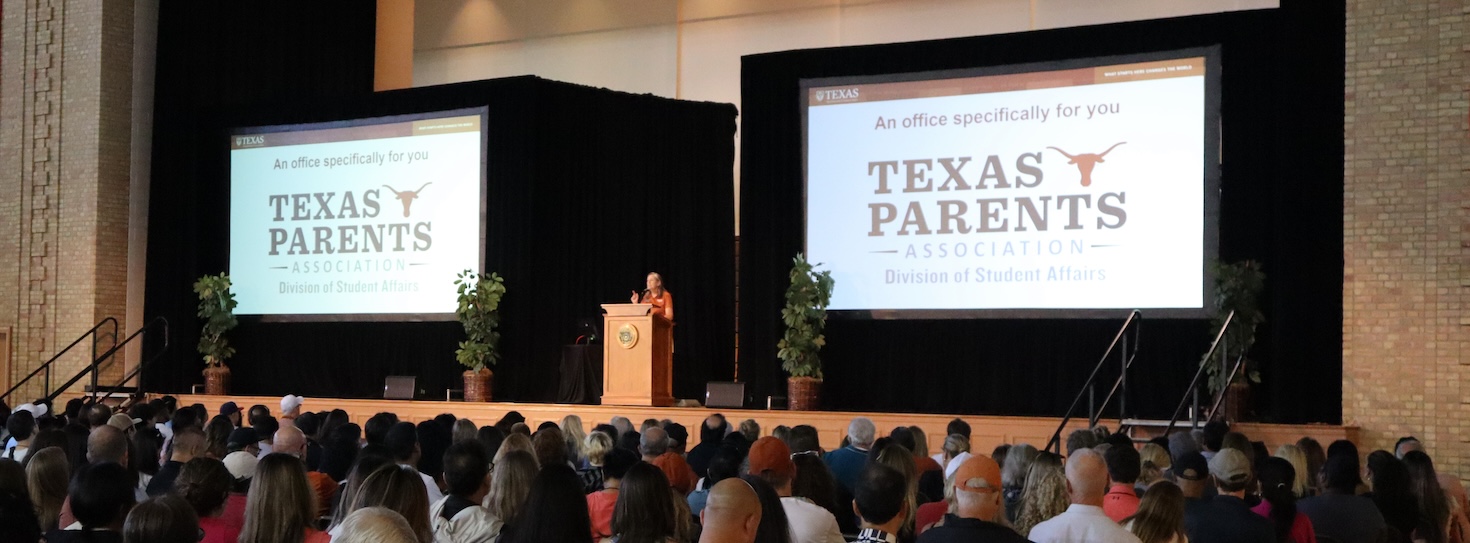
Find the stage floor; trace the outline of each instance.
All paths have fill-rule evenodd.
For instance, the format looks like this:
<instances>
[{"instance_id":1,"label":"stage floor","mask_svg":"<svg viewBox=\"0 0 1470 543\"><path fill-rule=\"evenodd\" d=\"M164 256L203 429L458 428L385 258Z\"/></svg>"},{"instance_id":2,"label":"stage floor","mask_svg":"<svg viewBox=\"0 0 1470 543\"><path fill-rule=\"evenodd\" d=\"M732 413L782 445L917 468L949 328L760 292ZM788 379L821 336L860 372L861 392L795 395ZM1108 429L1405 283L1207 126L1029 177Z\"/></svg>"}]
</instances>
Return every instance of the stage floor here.
<instances>
[{"instance_id":1,"label":"stage floor","mask_svg":"<svg viewBox=\"0 0 1470 543\"><path fill-rule=\"evenodd\" d=\"M565 404L440 401L376 400L323 398L306 398L304 410L315 411L344 409L355 423L361 424L378 412L393 412L402 420L418 423L444 413L471 420L480 426L493 424L509 411L518 411L532 428L545 421L559 422L567 414L579 415L587 430L616 416L627 416L636 425L646 418L669 419L684 425L690 432L690 448L699 441L697 427L709 414L722 413L733 426L746 419L758 421L764 436L777 426L812 425L818 429L823 447L829 450L837 447L845 433L848 424L855 416L873 419L881 437L897 426L918 426L926 432L931 453L941 450L946 426L956 415L940 414L842 412L621 406ZM981 415L958 415L972 427L972 450L987 453L997 445L1026 443L1042 448L1061 422L1061 418ZM1234 426L1253 440L1264 440L1271 451L1282 443L1292 443L1304 436L1311 436L1325 445L1337 439L1358 440L1358 428L1323 424L1295 425L1241 423ZM279 414L279 397L177 395L180 405L203 404L213 415L224 402L234 401L243 411L256 404L267 405L273 414ZM1070 422L1068 430L1087 427L1084 417ZM1105 420L1100 423L1117 429L1118 420Z\"/></svg>"}]
</instances>

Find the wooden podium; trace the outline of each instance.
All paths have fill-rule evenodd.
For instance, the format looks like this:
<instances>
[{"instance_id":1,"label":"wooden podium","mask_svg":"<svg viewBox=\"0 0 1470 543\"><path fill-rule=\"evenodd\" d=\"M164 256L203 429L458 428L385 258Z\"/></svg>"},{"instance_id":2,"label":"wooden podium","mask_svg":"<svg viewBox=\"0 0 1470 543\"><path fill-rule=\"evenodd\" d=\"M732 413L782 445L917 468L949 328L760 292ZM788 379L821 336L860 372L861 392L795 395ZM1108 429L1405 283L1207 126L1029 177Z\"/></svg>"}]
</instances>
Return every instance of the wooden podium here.
<instances>
[{"instance_id":1,"label":"wooden podium","mask_svg":"<svg viewBox=\"0 0 1470 543\"><path fill-rule=\"evenodd\" d=\"M663 317L650 314L652 304L604 304L604 384L601 405L654 406L672 406L674 402L672 395L672 333L673 323Z\"/></svg>"}]
</instances>

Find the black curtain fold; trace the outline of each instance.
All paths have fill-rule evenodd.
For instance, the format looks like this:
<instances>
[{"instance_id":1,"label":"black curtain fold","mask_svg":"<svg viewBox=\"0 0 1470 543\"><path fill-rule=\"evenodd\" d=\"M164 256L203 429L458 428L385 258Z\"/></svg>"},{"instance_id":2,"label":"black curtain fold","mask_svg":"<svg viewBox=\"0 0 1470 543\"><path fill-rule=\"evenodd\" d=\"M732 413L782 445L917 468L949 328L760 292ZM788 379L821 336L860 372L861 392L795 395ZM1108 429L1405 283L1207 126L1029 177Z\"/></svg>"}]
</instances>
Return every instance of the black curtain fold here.
<instances>
[{"instance_id":1,"label":"black curtain fold","mask_svg":"<svg viewBox=\"0 0 1470 543\"><path fill-rule=\"evenodd\" d=\"M1264 263L1268 283L1264 304L1268 321L1259 328L1252 357L1260 362L1264 383L1253 389L1252 403L1261 419L1284 422L1340 422L1341 416L1343 103L1345 10L1341 4L1283 0L1281 8L1171 19L922 42L782 52L742 57L740 369L756 395L785 394L784 377L774 351L782 330L779 315L792 258L803 247L803 169L799 80L806 78L871 75L1031 63L1221 45L1223 150L1219 257L1225 261L1255 259ZM1121 310L1115 320L831 320L824 350L826 408L849 410L1058 415L1065 411L1127 313ZM1188 320L1145 320L1141 352L1130 375L1129 414L1157 418L1170 416L1210 339L1207 323ZM1116 361L1103 370L1100 400L1119 373Z\"/></svg>"},{"instance_id":2,"label":"black curtain fold","mask_svg":"<svg viewBox=\"0 0 1470 543\"><path fill-rule=\"evenodd\" d=\"M497 400L550 401L556 396L560 347L575 341L579 319L601 319L600 304L626 302L629 289L641 287L646 271L661 271L678 300L674 395L700 398L706 379L729 378L733 362L733 177L735 110L732 105L671 100L524 77L376 93L372 89L374 15L371 3L292 4L291 25L276 25L281 9L208 3L164 3L160 16L146 313L167 316L174 324L174 349L144 372L146 389L176 393L202 381L200 359L192 349L199 333L190 283L200 275L224 271L228 262L228 131L231 127L305 123L487 106L486 270L504 275L508 290L502 305L502 362L495 368ZM246 317L230 336L239 352L231 362L234 393L366 398L379 395L386 375L414 375L429 398L461 385L453 352L464 335L457 322L360 322L270 323Z\"/></svg>"}]
</instances>

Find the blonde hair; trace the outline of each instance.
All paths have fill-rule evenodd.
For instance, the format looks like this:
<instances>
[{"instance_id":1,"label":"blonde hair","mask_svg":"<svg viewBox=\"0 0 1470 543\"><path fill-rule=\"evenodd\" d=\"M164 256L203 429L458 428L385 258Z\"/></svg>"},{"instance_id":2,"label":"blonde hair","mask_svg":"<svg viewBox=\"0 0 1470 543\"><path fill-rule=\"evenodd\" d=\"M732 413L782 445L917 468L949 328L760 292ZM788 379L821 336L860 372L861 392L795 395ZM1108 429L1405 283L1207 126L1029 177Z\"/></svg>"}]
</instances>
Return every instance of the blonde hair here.
<instances>
[{"instance_id":1,"label":"blonde hair","mask_svg":"<svg viewBox=\"0 0 1470 543\"><path fill-rule=\"evenodd\" d=\"M260 460L250 486L245 511L245 521L238 539L239 543L301 543L305 537L305 530L311 527L316 517L315 495L310 486L302 460L283 453L271 453Z\"/></svg>"},{"instance_id":2,"label":"blonde hair","mask_svg":"<svg viewBox=\"0 0 1470 543\"><path fill-rule=\"evenodd\" d=\"M526 452L532 456L534 462L536 458L534 446L530 437L526 435L517 433L513 433L506 436L493 458L493 462L498 465L509 453L517 451ZM536 466L539 471L539 462L537 462Z\"/></svg>"},{"instance_id":3,"label":"blonde hair","mask_svg":"<svg viewBox=\"0 0 1470 543\"><path fill-rule=\"evenodd\" d=\"M1310 478L1313 474L1308 470L1306 455L1303 449L1294 444L1282 444L1275 452L1273 456L1284 459L1291 463L1295 471L1295 478L1292 485L1292 492L1299 498L1307 498Z\"/></svg>"},{"instance_id":4,"label":"blonde hair","mask_svg":"<svg viewBox=\"0 0 1470 543\"><path fill-rule=\"evenodd\" d=\"M568 414L560 422L560 428L567 444L568 452L571 457L567 460L578 463L587 456L582 443L587 436L582 418L574 414Z\"/></svg>"},{"instance_id":5,"label":"blonde hair","mask_svg":"<svg viewBox=\"0 0 1470 543\"><path fill-rule=\"evenodd\" d=\"M947 436L943 445L943 451L946 462L957 456L961 453L970 451L970 445L969 440L962 435L958 434L952 434Z\"/></svg>"},{"instance_id":6,"label":"blonde hair","mask_svg":"<svg viewBox=\"0 0 1470 543\"><path fill-rule=\"evenodd\" d=\"M1013 525L1014 530L1025 538L1036 524L1054 517L1065 511L1070 505L1065 472L1059 457L1053 454L1039 454L1028 470L1024 487L1021 508Z\"/></svg>"},{"instance_id":7,"label":"blonde hair","mask_svg":"<svg viewBox=\"0 0 1470 543\"><path fill-rule=\"evenodd\" d=\"M917 457L926 457L930 456L927 435L921 427L917 426L908 427L914 438L915 445L912 452Z\"/></svg>"},{"instance_id":8,"label":"blonde hair","mask_svg":"<svg viewBox=\"0 0 1470 543\"><path fill-rule=\"evenodd\" d=\"M361 489L356 493L349 509L350 513L365 508L378 506L385 507L398 513L403 517L415 534L419 543L432 543L433 539L431 522L429 518L430 505L428 501L427 488L416 469L389 463L378 468L363 481Z\"/></svg>"},{"instance_id":9,"label":"blonde hair","mask_svg":"<svg viewBox=\"0 0 1470 543\"><path fill-rule=\"evenodd\" d=\"M26 464L26 480L30 499L41 522L42 532L59 528L58 523L59 513L67 496L70 477L68 460L63 450L58 447L47 447L29 455Z\"/></svg>"},{"instance_id":10,"label":"blonde hair","mask_svg":"<svg viewBox=\"0 0 1470 543\"><path fill-rule=\"evenodd\" d=\"M1140 452L1140 474L1138 478L1138 483L1148 486L1157 481L1165 479L1164 473L1173 465L1168 451L1156 443L1149 443L1144 445Z\"/></svg>"},{"instance_id":11,"label":"blonde hair","mask_svg":"<svg viewBox=\"0 0 1470 543\"><path fill-rule=\"evenodd\" d=\"M879 451L875 462L891 467L903 475L906 482L906 491L905 502L907 506L907 513L900 532L915 534L915 515L917 510L918 474L913 454L906 448L896 443L891 443Z\"/></svg>"},{"instance_id":12,"label":"blonde hair","mask_svg":"<svg viewBox=\"0 0 1470 543\"><path fill-rule=\"evenodd\" d=\"M610 436L603 432L595 431L585 436L583 450L587 460L592 466L602 466L606 455L613 450L615 444Z\"/></svg>"},{"instance_id":13,"label":"blonde hair","mask_svg":"<svg viewBox=\"0 0 1470 543\"><path fill-rule=\"evenodd\" d=\"M539 471L535 455L526 451L512 451L496 461L492 476L491 488L483 504L494 516L506 525L513 525L518 519L521 509L529 496L532 484Z\"/></svg>"},{"instance_id":14,"label":"blonde hair","mask_svg":"<svg viewBox=\"0 0 1470 543\"><path fill-rule=\"evenodd\" d=\"M412 543L418 541L413 530L405 518L398 513L385 507L376 506L359 509L346 517L341 525L341 535L332 540L338 543Z\"/></svg>"}]
</instances>

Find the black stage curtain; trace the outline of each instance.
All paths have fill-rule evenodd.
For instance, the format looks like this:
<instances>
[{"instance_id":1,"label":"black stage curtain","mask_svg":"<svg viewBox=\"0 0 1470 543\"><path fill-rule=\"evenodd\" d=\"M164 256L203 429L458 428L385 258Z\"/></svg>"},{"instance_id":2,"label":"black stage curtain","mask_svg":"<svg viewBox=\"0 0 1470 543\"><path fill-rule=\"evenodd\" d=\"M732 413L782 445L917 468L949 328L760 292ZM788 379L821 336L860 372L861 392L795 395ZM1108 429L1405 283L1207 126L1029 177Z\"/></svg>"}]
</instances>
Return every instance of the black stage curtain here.
<instances>
[{"instance_id":1,"label":"black stage curtain","mask_svg":"<svg viewBox=\"0 0 1470 543\"><path fill-rule=\"evenodd\" d=\"M1051 61L1215 45L1222 45L1223 149L1220 258L1225 261L1262 260L1267 274L1266 315L1252 357L1261 361L1264 384L1253 389L1253 405L1262 419L1286 422L1337 422L1341 420L1342 234L1344 11L1343 4L1284 0L1278 9L937 41L773 53L742 58L743 129L741 166L740 369L756 395L784 394L784 377L774 351L782 330L779 315L791 259L803 245L801 134L798 80L805 78L885 74ZM823 402L830 408L852 410L1058 415L1064 412L1125 316L1120 310L1117 320L1035 320L829 321ZM1144 323L1142 349L1130 378L1129 414L1165 419L1172 412L1210 338L1205 322L1148 320ZM1104 372L1109 385L1118 371Z\"/></svg>"},{"instance_id":2,"label":"black stage curtain","mask_svg":"<svg viewBox=\"0 0 1470 543\"><path fill-rule=\"evenodd\" d=\"M192 281L202 274L225 271L228 252L228 132L229 127L305 123L482 106L488 106L488 193L486 269L506 277L508 292L502 306L503 360L496 368L495 396L500 400L549 401L556 394L560 346L574 342L579 319L601 319L600 303L626 302L629 289L642 288L645 271L660 271L678 300L674 391L677 397L700 397L706 380L732 377L734 320L733 177L735 110L732 105L675 101L525 77L378 93L372 93L373 3L292 3L287 11L219 3L164 3L160 17L154 160L150 206L147 314L167 316L174 324L174 349L146 371L144 385L149 390L174 392L202 382ZM414 375L431 399L461 384L453 352L464 334L457 323L266 323L244 318L231 337L239 352L231 362L234 393L364 397L379 396L385 375Z\"/></svg>"}]
</instances>

